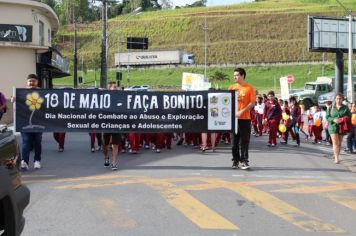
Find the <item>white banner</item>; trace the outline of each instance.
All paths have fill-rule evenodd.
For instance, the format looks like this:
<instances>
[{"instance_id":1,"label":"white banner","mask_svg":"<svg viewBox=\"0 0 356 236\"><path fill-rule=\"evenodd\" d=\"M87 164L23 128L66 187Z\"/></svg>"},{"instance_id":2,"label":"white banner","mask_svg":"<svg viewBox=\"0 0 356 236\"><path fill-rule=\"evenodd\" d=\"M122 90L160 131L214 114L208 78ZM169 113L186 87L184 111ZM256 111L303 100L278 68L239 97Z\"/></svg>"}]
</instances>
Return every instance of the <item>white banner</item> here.
<instances>
[{"instance_id":1,"label":"white banner","mask_svg":"<svg viewBox=\"0 0 356 236\"><path fill-rule=\"evenodd\" d=\"M288 78L286 77L281 77L280 80L281 95L281 99L286 100L288 100L290 95L289 94Z\"/></svg>"},{"instance_id":2,"label":"white banner","mask_svg":"<svg viewBox=\"0 0 356 236\"><path fill-rule=\"evenodd\" d=\"M188 73L184 72L183 74L182 81L182 90L189 91L204 91L208 90L211 86L211 83L207 82L204 81L204 75L200 74Z\"/></svg>"},{"instance_id":3,"label":"white banner","mask_svg":"<svg viewBox=\"0 0 356 236\"><path fill-rule=\"evenodd\" d=\"M232 98L231 93L209 93L208 96L208 130L231 130L232 124L231 116L232 114L232 109L231 111L232 105L231 106L232 101Z\"/></svg>"}]
</instances>

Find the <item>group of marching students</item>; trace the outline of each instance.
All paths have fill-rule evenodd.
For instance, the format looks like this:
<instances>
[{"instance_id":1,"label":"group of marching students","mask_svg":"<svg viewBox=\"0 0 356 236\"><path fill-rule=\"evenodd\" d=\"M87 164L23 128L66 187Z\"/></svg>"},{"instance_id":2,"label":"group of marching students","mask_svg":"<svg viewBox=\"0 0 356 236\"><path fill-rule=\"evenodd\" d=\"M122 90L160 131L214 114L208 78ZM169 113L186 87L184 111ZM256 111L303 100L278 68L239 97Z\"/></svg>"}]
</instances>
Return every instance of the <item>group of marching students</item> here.
<instances>
[{"instance_id":1,"label":"group of marching students","mask_svg":"<svg viewBox=\"0 0 356 236\"><path fill-rule=\"evenodd\" d=\"M314 144L322 144L323 142L327 145L331 145L332 143L328 128L329 123L326 117L326 111L332 106L332 101L326 101L326 107L312 106L305 113L303 104L299 104L296 98L292 96L287 100L279 99L275 97L274 91L269 91L267 95L265 94L256 96L256 100L255 107L250 111L251 115L251 125L253 128L253 134L257 137L262 136L263 133L268 133L269 137L267 147L275 147L277 144L277 137L280 137L280 144L287 144L288 142L289 134L292 138L292 140L296 142L295 147L300 147L300 134L303 134L306 140L310 140ZM352 117L352 123L353 127L352 132L347 133L347 146L345 149L346 152L355 153L356 149L356 115ZM356 104L349 104L349 109L352 114L356 114ZM304 123L306 123L307 129L307 134L304 130ZM325 134L323 139L323 130Z\"/></svg>"},{"instance_id":2,"label":"group of marching students","mask_svg":"<svg viewBox=\"0 0 356 236\"><path fill-rule=\"evenodd\" d=\"M296 146L300 147L300 137L299 135L300 131L304 132L302 128L303 126L302 112L298 102L295 97L290 97L288 102L281 99L276 98L274 91L269 91L267 95L260 95L256 96L256 102L255 106L251 111L251 124L254 130L253 134L257 137L262 135L262 133L268 133L269 137L267 147L275 147L277 144L277 137L281 138L280 144L288 144L289 133L292 137L292 139L296 141Z\"/></svg>"}]
</instances>

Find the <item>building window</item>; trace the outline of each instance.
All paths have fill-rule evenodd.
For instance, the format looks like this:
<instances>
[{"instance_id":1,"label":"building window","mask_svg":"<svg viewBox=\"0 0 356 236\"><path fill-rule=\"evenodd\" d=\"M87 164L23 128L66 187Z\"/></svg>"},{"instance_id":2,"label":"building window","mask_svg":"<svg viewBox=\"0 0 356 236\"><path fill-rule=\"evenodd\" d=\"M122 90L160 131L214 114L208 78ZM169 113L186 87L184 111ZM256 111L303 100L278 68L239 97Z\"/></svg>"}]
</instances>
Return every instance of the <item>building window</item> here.
<instances>
[{"instance_id":1,"label":"building window","mask_svg":"<svg viewBox=\"0 0 356 236\"><path fill-rule=\"evenodd\" d=\"M51 44L51 29L48 29L48 44Z\"/></svg>"},{"instance_id":2,"label":"building window","mask_svg":"<svg viewBox=\"0 0 356 236\"><path fill-rule=\"evenodd\" d=\"M44 23L41 21L39 21L39 44L40 46L44 46Z\"/></svg>"}]
</instances>

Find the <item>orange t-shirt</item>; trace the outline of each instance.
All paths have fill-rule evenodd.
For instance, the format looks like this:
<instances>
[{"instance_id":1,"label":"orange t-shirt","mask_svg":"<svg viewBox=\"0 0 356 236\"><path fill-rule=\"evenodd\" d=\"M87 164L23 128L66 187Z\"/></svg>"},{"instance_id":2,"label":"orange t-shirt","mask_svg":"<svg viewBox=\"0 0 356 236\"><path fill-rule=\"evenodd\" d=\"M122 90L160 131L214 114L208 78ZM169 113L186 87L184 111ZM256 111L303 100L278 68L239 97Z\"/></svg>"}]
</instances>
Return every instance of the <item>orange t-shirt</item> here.
<instances>
[{"instance_id":1,"label":"orange t-shirt","mask_svg":"<svg viewBox=\"0 0 356 236\"><path fill-rule=\"evenodd\" d=\"M237 90L238 96L237 101L238 99L237 110L237 111L241 110L247 106L251 103L254 103L256 99L256 92L254 88L249 84L247 83L243 85L241 85L237 83L230 85L228 89L229 91L236 90ZM251 119L250 113L250 109L248 109L240 115L239 119Z\"/></svg>"}]
</instances>

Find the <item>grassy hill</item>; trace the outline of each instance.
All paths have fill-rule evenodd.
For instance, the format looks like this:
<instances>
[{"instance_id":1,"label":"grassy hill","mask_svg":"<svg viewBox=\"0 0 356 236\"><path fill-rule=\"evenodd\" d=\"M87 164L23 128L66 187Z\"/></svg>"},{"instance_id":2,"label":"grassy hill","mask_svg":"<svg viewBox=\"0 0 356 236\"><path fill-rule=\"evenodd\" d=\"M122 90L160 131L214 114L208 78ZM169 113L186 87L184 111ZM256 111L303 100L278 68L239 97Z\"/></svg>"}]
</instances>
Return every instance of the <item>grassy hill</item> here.
<instances>
[{"instance_id":1,"label":"grassy hill","mask_svg":"<svg viewBox=\"0 0 356 236\"><path fill-rule=\"evenodd\" d=\"M338 17L344 16L343 10L335 0L269 0L266 1L215 7L192 8L146 12L138 16L132 16L125 20L126 16L119 17L109 20L109 65L113 66L113 55L118 49L118 37L124 42L127 36L145 36L149 38L149 49L178 48L190 52L196 55L197 64L204 64L204 32L202 28L206 17L208 28L208 64L232 64L243 63L300 61L321 60L321 54L307 52L307 15L326 15ZM101 26L99 21L88 25L81 25L78 31L79 55L89 64L95 63L94 58L99 58L101 42ZM63 54L68 57L72 57L73 27L67 26L61 28L56 37L58 46L62 49ZM343 0L344 5L356 11L356 0ZM125 44L120 44L120 51L126 51ZM333 58L331 53L328 57Z\"/></svg>"},{"instance_id":2,"label":"grassy hill","mask_svg":"<svg viewBox=\"0 0 356 236\"><path fill-rule=\"evenodd\" d=\"M345 13L335 0L269 0L260 2L247 3L215 7L191 8L146 12L138 16L122 16L109 20L109 58L108 63L111 68L114 62L113 55L117 50L126 51L126 45L117 41L126 41L126 36L149 37L149 49L181 49L193 53L196 59L197 64L204 64L204 35L203 26L206 18L208 29L208 64L232 65L256 63L291 62L320 61L322 57L320 53L311 53L307 51L307 15L313 15L343 17ZM83 59L88 69L100 64L101 36L101 27L100 22L86 25L80 25L78 32L79 51L79 60ZM73 27L69 25L61 28L56 37L57 44L66 58L73 59ZM174 73L169 74L171 70L166 71L156 70L152 76L168 75L167 80L177 80L182 77L177 68ZM134 71L131 76L139 81L144 80L146 84L153 84L149 80L154 79L149 76L150 71L144 71L144 75L139 71ZM342 0L343 4L354 11L356 7L356 0ZM315 80L308 71L315 66L309 66L303 72L303 79ZM270 67L263 67L268 71L276 71L272 77L283 75L281 67L274 69ZM328 52L325 58L331 62L334 58L334 54ZM289 67L289 73L297 73L298 67ZM56 81L65 83L68 79ZM321 71L320 66L315 71ZM227 74L231 74L231 67ZM209 75L213 72L209 68ZM162 84L168 84L165 80ZM200 70L192 68L193 71ZM89 74L89 78L94 76Z\"/></svg>"}]
</instances>

